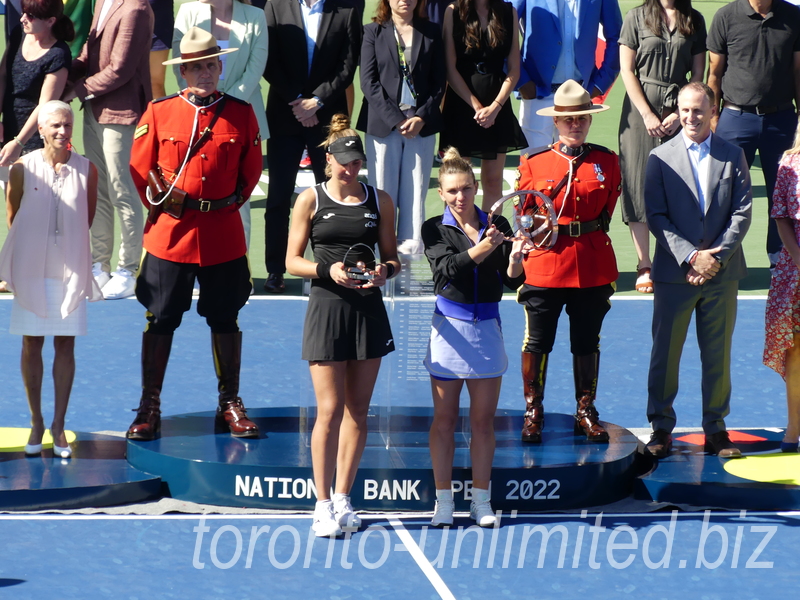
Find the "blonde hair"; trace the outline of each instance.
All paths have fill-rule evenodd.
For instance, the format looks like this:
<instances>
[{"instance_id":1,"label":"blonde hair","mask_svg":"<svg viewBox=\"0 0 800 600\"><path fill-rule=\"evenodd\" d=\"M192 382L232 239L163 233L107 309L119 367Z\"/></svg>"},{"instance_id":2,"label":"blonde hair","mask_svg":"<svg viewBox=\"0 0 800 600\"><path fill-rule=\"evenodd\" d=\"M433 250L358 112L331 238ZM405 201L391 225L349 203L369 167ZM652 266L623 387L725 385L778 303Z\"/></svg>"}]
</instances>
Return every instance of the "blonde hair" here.
<instances>
[{"instance_id":1,"label":"blonde hair","mask_svg":"<svg viewBox=\"0 0 800 600\"><path fill-rule=\"evenodd\" d=\"M798 121L798 125L796 130L792 147L788 149L784 152L784 155L791 155L800 154L800 121Z\"/></svg>"},{"instance_id":2,"label":"blonde hair","mask_svg":"<svg viewBox=\"0 0 800 600\"><path fill-rule=\"evenodd\" d=\"M439 189L441 189L442 176L456 174L468 174L472 177L473 183L477 184L471 162L467 159L463 158L455 147L450 146L445 150L439 170L438 180L439 184Z\"/></svg>"},{"instance_id":3,"label":"blonde hair","mask_svg":"<svg viewBox=\"0 0 800 600\"><path fill-rule=\"evenodd\" d=\"M357 131L350 127L350 117L341 113L337 113L332 116L330 124L327 127L327 138L318 146L327 149L336 140L345 137L360 137ZM326 163L325 172L326 177L330 178L332 174L330 165Z\"/></svg>"}]
</instances>

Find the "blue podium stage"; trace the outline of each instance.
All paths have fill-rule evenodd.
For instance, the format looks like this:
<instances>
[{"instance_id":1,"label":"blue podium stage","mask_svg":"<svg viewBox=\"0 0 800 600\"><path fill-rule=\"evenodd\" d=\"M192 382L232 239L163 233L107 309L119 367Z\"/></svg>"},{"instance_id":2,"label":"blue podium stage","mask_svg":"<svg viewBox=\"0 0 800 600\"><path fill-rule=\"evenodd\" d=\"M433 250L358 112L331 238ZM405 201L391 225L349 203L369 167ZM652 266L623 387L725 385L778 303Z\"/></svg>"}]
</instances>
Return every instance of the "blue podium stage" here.
<instances>
[{"instance_id":1,"label":"blue podium stage","mask_svg":"<svg viewBox=\"0 0 800 600\"><path fill-rule=\"evenodd\" d=\"M128 441L128 460L133 467L160 476L173 498L217 505L276 509L313 510L315 499L309 442L315 412L313 408L252 409L249 414L261 429L262 437L251 441L213 432L213 412L178 415L163 419L161 437L151 442ZM495 419L497 445L492 474L492 505L495 510L524 512L567 509L603 505L630 495L635 477L634 463L638 440L626 429L607 423L611 441L605 444L591 443L573 431L574 419L571 415L547 413L542 445L523 444L520 440L522 411L500 410ZM405 407L376 407L370 411L368 441L351 495L354 506L361 510L428 511L433 509L435 491L428 446L428 432L433 417L431 408ZM457 510L467 510L472 493L467 432L459 434L454 463L453 484ZM467 421L467 410L462 408L461 421Z\"/></svg>"},{"instance_id":2,"label":"blue podium stage","mask_svg":"<svg viewBox=\"0 0 800 600\"><path fill-rule=\"evenodd\" d=\"M778 447L783 437L783 431L778 429L751 429L744 431L729 431L731 438L743 452L743 458L726 460L703 453L704 436L701 432L675 435L673 449L667 458L653 461L652 468L637 480L635 493L638 498L673 504L755 510L800 510L800 454L782 454Z\"/></svg>"},{"instance_id":3,"label":"blue podium stage","mask_svg":"<svg viewBox=\"0 0 800 600\"><path fill-rule=\"evenodd\" d=\"M28 457L21 448L0 448L0 510L26 510L69 509L89 507L100 507L139 502L160 497L161 483L159 477L134 469L125 459L125 441L115 437L83 433L78 433L75 441L71 443L74 458L68 459L53 458L52 445L45 446L40 456Z\"/></svg>"}]
</instances>

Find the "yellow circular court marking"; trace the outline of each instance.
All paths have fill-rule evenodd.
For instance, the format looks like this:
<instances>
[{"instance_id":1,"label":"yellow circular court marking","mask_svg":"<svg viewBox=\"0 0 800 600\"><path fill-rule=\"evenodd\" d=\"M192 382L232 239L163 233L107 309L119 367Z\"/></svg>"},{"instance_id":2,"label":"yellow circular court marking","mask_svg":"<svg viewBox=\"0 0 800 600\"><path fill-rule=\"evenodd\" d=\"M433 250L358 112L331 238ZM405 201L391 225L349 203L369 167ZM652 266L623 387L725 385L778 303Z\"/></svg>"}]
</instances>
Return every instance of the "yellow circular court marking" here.
<instances>
[{"instance_id":1,"label":"yellow circular court marking","mask_svg":"<svg viewBox=\"0 0 800 600\"><path fill-rule=\"evenodd\" d=\"M23 451L30 434L30 428L18 428L0 427L0 452L14 452ZM52 438L49 430L46 430L42 442L44 447L52 447ZM66 435L68 443L74 442L76 438L75 432L67 430Z\"/></svg>"},{"instance_id":2,"label":"yellow circular court marking","mask_svg":"<svg viewBox=\"0 0 800 600\"><path fill-rule=\"evenodd\" d=\"M766 483L772 483L790 485L800 485L800 454L794 453L778 453L763 455L747 456L740 459L731 460L724 462L724 468L728 473L741 478Z\"/></svg>"}]
</instances>

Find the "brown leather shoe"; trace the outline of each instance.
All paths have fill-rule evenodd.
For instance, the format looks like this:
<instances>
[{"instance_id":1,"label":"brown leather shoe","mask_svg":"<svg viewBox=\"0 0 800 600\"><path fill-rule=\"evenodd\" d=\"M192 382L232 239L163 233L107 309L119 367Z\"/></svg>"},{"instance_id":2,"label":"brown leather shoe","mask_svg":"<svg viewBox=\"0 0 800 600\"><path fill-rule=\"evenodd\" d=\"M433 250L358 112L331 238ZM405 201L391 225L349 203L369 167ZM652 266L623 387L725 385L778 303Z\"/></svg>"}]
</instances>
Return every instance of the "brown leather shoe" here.
<instances>
[{"instance_id":1,"label":"brown leather shoe","mask_svg":"<svg viewBox=\"0 0 800 600\"><path fill-rule=\"evenodd\" d=\"M270 273L264 284L265 291L272 294L281 294L285 292L285 283L283 274Z\"/></svg>"},{"instance_id":2,"label":"brown leather shoe","mask_svg":"<svg viewBox=\"0 0 800 600\"><path fill-rule=\"evenodd\" d=\"M543 400L548 358L548 354L523 352L521 356L523 384L526 403L526 409L521 436L523 442L536 444L541 443L544 418Z\"/></svg>"},{"instance_id":3,"label":"brown leather shoe","mask_svg":"<svg viewBox=\"0 0 800 600\"><path fill-rule=\"evenodd\" d=\"M256 424L248 418L242 399L238 397L242 338L241 332L225 334L212 333L212 348L218 380L219 402L214 425L218 429L228 429L233 437L254 438L259 437L259 430Z\"/></svg>"},{"instance_id":4,"label":"brown leather shoe","mask_svg":"<svg viewBox=\"0 0 800 600\"><path fill-rule=\"evenodd\" d=\"M599 367L599 352L580 356L573 355L573 371L577 404L575 417L576 421L575 428L576 433L584 433L590 442L603 443L609 440L608 433L599 422L599 414L594 405Z\"/></svg>"},{"instance_id":5,"label":"brown leather shoe","mask_svg":"<svg viewBox=\"0 0 800 600\"><path fill-rule=\"evenodd\" d=\"M727 431L721 431L710 435L706 435L704 450L712 454L715 454L721 458L742 458L742 453L731 441Z\"/></svg>"},{"instance_id":6,"label":"brown leather shoe","mask_svg":"<svg viewBox=\"0 0 800 600\"><path fill-rule=\"evenodd\" d=\"M152 440L159 436L160 432L161 411L160 410L160 400L155 398L141 398L139 409L135 409L138 415L128 429L126 437L133 440L148 441Z\"/></svg>"},{"instance_id":7,"label":"brown leather shoe","mask_svg":"<svg viewBox=\"0 0 800 600\"><path fill-rule=\"evenodd\" d=\"M670 433L661 429L656 429L651 435L650 440L645 447L645 451L654 457L661 459L667 457L670 453L672 449L672 438Z\"/></svg>"},{"instance_id":8,"label":"brown leather shoe","mask_svg":"<svg viewBox=\"0 0 800 600\"><path fill-rule=\"evenodd\" d=\"M160 395L164 377L170 353L173 335L158 335L145 332L142 338L142 394L137 412L137 416L125 434L128 439L148 441L157 438L160 432Z\"/></svg>"},{"instance_id":9,"label":"brown leather shoe","mask_svg":"<svg viewBox=\"0 0 800 600\"><path fill-rule=\"evenodd\" d=\"M255 438L259 437L259 430L256 424L248 418L246 410L240 398L236 398L218 406L215 421L215 428L218 430L228 430L233 437L244 438Z\"/></svg>"}]
</instances>

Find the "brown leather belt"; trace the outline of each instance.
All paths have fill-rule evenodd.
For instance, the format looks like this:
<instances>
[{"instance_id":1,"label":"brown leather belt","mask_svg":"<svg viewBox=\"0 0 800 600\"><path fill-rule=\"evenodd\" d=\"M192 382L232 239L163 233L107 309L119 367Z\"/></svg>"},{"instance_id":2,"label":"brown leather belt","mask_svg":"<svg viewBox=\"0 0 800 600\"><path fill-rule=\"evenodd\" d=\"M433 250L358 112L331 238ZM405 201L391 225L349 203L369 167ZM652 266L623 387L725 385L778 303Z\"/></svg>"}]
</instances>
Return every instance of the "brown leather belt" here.
<instances>
[{"instance_id":1,"label":"brown leather belt","mask_svg":"<svg viewBox=\"0 0 800 600\"><path fill-rule=\"evenodd\" d=\"M791 102L784 103L776 106L743 106L735 105L727 101L725 101L722 107L747 113L755 114L760 116L772 114L787 110L794 109L794 104Z\"/></svg>"},{"instance_id":2,"label":"brown leather belt","mask_svg":"<svg viewBox=\"0 0 800 600\"><path fill-rule=\"evenodd\" d=\"M567 224L558 224L558 234L573 237L578 237L582 235L599 231L609 232L609 219L605 213L597 219L590 221L583 222L577 221L573 221Z\"/></svg>"},{"instance_id":3,"label":"brown leather belt","mask_svg":"<svg viewBox=\"0 0 800 600\"><path fill-rule=\"evenodd\" d=\"M221 199L213 200L197 199L197 200L189 198L185 200L185 206L191 209L198 210L201 212L207 212L221 209L232 205L237 202L239 197L238 194L233 194L229 196Z\"/></svg>"}]
</instances>

